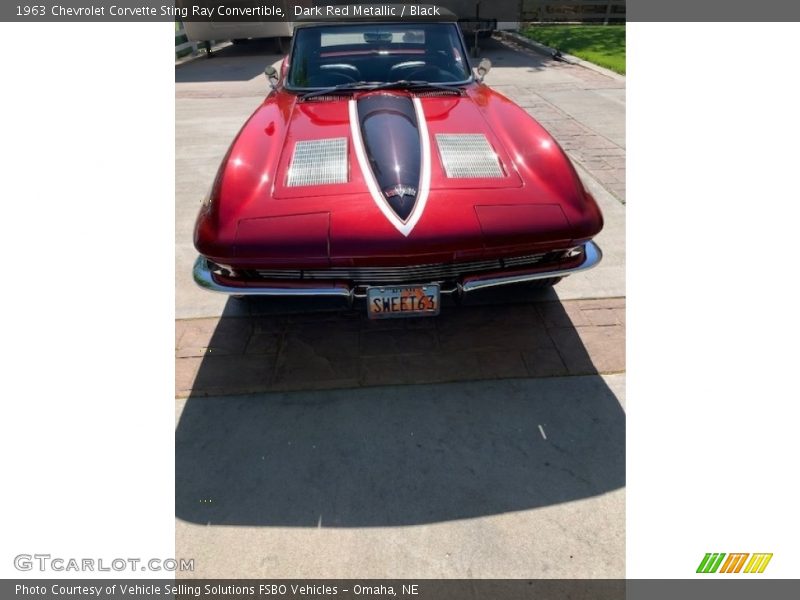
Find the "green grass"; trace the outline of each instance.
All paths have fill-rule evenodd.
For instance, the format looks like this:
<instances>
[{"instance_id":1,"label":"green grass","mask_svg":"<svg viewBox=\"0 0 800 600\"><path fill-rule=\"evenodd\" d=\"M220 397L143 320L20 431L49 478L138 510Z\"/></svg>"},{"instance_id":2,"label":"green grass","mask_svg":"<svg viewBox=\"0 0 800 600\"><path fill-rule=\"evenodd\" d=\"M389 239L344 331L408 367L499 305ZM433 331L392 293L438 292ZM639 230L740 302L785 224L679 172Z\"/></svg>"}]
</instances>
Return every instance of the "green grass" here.
<instances>
[{"instance_id":1,"label":"green grass","mask_svg":"<svg viewBox=\"0 0 800 600\"><path fill-rule=\"evenodd\" d=\"M563 53L567 53L625 75L625 25L537 25L525 28L521 33L531 39L557 49Z\"/></svg>"}]
</instances>

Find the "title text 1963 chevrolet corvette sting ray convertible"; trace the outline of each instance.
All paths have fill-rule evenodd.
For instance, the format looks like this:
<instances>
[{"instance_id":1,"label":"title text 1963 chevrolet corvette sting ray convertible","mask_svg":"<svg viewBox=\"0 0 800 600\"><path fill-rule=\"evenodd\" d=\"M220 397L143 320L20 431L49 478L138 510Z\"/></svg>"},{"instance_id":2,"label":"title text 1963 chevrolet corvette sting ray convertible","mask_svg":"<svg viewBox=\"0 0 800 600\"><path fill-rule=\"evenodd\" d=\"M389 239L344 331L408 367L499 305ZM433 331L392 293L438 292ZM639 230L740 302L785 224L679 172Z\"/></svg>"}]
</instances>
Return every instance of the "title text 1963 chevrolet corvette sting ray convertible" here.
<instances>
[{"instance_id":1,"label":"title text 1963 chevrolet corvette sting ray convertible","mask_svg":"<svg viewBox=\"0 0 800 600\"><path fill-rule=\"evenodd\" d=\"M487 287L524 282L551 285L561 277L596 265L602 254L591 239L602 229L602 216L593 198L584 188L571 163L550 135L525 111L481 82L488 65L482 62L474 76L456 22L368 22L297 24L291 50L279 71L267 68L273 89L240 131L225 157L196 221L195 245L200 254L194 268L194 280L204 288L234 295L321 296L364 298L370 318L438 314L442 294L464 294Z\"/></svg>"}]
</instances>

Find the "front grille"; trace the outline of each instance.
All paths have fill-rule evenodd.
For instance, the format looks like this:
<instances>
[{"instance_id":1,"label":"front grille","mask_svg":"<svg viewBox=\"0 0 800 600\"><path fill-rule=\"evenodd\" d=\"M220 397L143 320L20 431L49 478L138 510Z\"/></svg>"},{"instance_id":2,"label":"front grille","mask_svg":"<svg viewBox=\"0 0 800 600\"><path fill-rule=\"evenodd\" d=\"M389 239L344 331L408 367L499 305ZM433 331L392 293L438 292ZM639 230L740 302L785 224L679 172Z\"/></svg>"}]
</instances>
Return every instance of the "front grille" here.
<instances>
[{"instance_id":1,"label":"front grille","mask_svg":"<svg viewBox=\"0 0 800 600\"><path fill-rule=\"evenodd\" d=\"M518 257L467 262L442 263L407 266L336 267L325 269L262 269L241 273L246 276L272 280L344 280L359 284L381 284L435 282L454 281L464 276L540 265L556 260L563 255L563 250Z\"/></svg>"}]
</instances>

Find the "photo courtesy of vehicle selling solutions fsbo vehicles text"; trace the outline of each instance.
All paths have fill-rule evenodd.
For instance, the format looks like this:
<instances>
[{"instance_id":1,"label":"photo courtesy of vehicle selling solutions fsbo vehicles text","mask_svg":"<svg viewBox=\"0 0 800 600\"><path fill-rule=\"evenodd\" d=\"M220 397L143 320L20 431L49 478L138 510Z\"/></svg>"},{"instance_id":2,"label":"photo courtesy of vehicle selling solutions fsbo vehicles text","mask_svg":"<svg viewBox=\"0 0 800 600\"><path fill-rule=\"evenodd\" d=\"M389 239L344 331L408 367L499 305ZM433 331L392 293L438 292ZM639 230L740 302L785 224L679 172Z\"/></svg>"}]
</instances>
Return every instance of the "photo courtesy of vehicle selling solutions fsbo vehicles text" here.
<instances>
[{"instance_id":1,"label":"photo courtesy of vehicle selling solutions fsbo vehicles text","mask_svg":"<svg viewBox=\"0 0 800 600\"><path fill-rule=\"evenodd\" d=\"M455 3L423 18L382 13L366 16L363 5L339 3L333 17L317 14L281 20L177 21L175 81L176 163L176 403L175 478L176 556L197 557L195 569L180 578L625 578L625 14L568 25L542 22L517 3L481 4L479 16ZM602 39L602 54L582 51L584 38Z\"/></svg>"}]
</instances>

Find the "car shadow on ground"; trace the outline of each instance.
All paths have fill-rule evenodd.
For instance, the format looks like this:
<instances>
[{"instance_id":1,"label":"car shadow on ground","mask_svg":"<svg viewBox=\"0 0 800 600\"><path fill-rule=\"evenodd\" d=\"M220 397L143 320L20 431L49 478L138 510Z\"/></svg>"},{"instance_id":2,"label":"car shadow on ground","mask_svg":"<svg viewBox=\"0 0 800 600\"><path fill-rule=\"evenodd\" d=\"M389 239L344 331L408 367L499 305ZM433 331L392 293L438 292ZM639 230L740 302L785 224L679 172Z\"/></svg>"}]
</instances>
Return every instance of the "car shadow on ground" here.
<instances>
[{"instance_id":1,"label":"car shadow on ground","mask_svg":"<svg viewBox=\"0 0 800 600\"><path fill-rule=\"evenodd\" d=\"M253 316L236 319L241 323L280 322L284 344L295 338L299 331L317 330L305 343L317 345L315 357L328 345L333 365L358 362L363 376L353 385L327 390L310 358L306 381L302 361L284 391L230 396L194 393L186 400L176 430L176 516L185 521L206 525L322 527L371 527L416 525L520 511L596 496L625 486L625 414L615 394L595 370L565 309L551 294L534 294L539 302L513 302L444 307L443 314L434 319L403 320L396 330L350 311L286 313L267 301L254 302ZM572 344L573 360L584 360L583 376L503 378L504 342L512 348L528 347L528 361L537 361L537 349L547 344L541 319L560 321L559 334ZM361 351L352 353L328 337L356 328ZM409 385L387 384L370 385L363 377L364 370L383 376L376 381L429 382ZM211 357L201 362L196 381L215 376ZM436 373L450 373L463 380L435 384ZM234 380L241 356L226 362ZM373 331L382 332L375 347L368 346ZM434 354L429 348L432 330L437 338ZM391 340L402 340L402 359ZM315 390L296 391L305 382ZM272 374L282 367L273 363Z\"/></svg>"},{"instance_id":2,"label":"car shadow on ground","mask_svg":"<svg viewBox=\"0 0 800 600\"><path fill-rule=\"evenodd\" d=\"M276 41L272 39L254 39L235 45L231 44L213 51L211 58L206 58L204 49L200 51L202 55L192 60L175 66L175 83L205 82L248 81L264 73L265 68L281 58L282 54L278 51Z\"/></svg>"}]
</instances>

